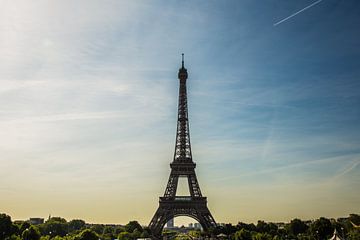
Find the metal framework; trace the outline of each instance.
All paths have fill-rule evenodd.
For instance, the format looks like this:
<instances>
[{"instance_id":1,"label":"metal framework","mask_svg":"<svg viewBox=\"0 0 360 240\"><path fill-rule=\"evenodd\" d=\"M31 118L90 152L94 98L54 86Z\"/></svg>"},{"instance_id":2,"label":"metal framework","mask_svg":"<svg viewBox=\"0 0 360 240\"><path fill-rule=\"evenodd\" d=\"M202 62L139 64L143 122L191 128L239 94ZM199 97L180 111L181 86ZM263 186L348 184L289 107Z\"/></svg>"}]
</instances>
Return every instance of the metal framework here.
<instances>
[{"instance_id":1,"label":"metal framework","mask_svg":"<svg viewBox=\"0 0 360 240\"><path fill-rule=\"evenodd\" d=\"M171 171L164 196L159 198L159 206L149 225L149 227L155 239L160 239L163 227L171 219L178 216L188 216L193 218L199 222L205 231L206 230L217 225L207 206L207 198L203 197L196 177L195 170L196 164L193 162L191 149L188 117L187 100L186 81L188 77L187 69L184 66L184 54L182 54L182 66L179 70L178 77L180 81L178 111L177 130L174 157L173 161L170 165ZM178 181L180 177L187 178L190 196L176 196Z\"/></svg>"}]
</instances>

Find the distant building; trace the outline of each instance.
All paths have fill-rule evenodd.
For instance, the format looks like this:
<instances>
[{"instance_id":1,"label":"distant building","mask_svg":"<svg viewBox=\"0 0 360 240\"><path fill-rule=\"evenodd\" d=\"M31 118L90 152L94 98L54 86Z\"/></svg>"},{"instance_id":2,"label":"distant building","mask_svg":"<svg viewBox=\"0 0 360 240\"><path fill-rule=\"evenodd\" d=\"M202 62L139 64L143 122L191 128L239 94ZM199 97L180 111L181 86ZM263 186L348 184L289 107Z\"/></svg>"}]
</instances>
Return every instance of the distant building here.
<instances>
[{"instance_id":1,"label":"distant building","mask_svg":"<svg viewBox=\"0 0 360 240\"><path fill-rule=\"evenodd\" d=\"M30 218L28 222L33 225L37 225L45 223L44 222L44 218Z\"/></svg>"},{"instance_id":2,"label":"distant building","mask_svg":"<svg viewBox=\"0 0 360 240\"><path fill-rule=\"evenodd\" d=\"M193 226L194 228L193 223L189 223L188 227L191 228L193 228Z\"/></svg>"}]
</instances>

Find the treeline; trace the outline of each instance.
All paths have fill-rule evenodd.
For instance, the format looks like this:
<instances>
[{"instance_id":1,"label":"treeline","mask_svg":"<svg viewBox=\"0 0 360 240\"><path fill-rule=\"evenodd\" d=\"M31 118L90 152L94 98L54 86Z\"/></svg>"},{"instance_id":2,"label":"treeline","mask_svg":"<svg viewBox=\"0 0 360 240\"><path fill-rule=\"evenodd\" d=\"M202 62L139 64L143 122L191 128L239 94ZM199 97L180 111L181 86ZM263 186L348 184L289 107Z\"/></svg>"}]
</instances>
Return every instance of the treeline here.
<instances>
[{"instance_id":1,"label":"treeline","mask_svg":"<svg viewBox=\"0 0 360 240\"><path fill-rule=\"evenodd\" d=\"M199 239L218 238L234 240L323 240L328 239L333 235L335 228L339 237L348 240L360 240L360 216L356 214L351 214L346 218L333 219L321 218L314 221L303 221L299 219L294 219L289 223L283 224L269 223L262 221L258 221L257 224L248 224L240 222L237 225L227 224L205 231L190 231L189 234L194 239ZM59 217L53 217L48 219L45 223L37 225L32 225L26 221L21 222L17 221L13 222L10 216L4 214L0 214L0 240L100 240L111 240L115 239L124 240L132 240L140 238L147 238L151 236L149 229L140 225L137 221L131 221L124 226L118 225L87 224L82 220L76 220L67 221L63 218ZM177 239L183 239L187 237L184 234Z\"/></svg>"},{"instance_id":2,"label":"treeline","mask_svg":"<svg viewBox=\"0 0 360 240\"><path fill-rule=\"evenodd\" d=\"M335 228L339 237L348 240L360 240L360 230L358 226L360 225L360 216L356 214L350 214L350 216L346 218L333 219L329 219L322 217L314 221L303 221L299 219L294 219L289 223L283 224L267 223L263 221L258 221L256 225L252 223L248 224L240 222L236 225L228 224L210 230L210 235L215 236L226 236L225 239L238 240L294 240L325 240L329 239L334 235Z\"/></svg>"},{"instance_id":3,"label":"treeline","mask_svg":"<svg viewBox=\"0 0 360 240\"><path fill-rule=\"evenodd\" d=\"M63 218L59 217L53 217L47 220L44 224L32 225L27 221L19 222L20 221L13 222L10 216L4 214L0 214L0 240L100 240L114 240L112 239L127 240L141 238L146 238L150 236L150 232L147 228L143 228L137 221L131 221L127 224L123 226L117 225L90 224L86 224L85 221L76 219L75 220L67 221Z\"/></svg>"}]
</instances>

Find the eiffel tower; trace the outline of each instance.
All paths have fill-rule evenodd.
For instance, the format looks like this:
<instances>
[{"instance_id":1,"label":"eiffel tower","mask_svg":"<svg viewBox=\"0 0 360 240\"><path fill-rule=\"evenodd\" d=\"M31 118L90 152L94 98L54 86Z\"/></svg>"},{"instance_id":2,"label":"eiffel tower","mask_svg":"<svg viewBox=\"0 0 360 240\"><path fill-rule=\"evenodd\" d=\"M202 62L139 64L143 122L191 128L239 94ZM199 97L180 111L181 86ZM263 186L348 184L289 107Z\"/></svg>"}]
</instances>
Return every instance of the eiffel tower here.
<instances>
[{"instance_id":1,"label":"eiffel tower","mask_svg":"<svg viewBox=\"0 0 360 240\"><path fill-rule=\"evenodd\" d=\"M188 77L187 69L184 66L184 54L182 54L182 66L179 70L178 77L180 81L179 93L178 112L177 129L175 149L173 161L170 165L171 171L164 196L159 198L159 206L149 225L149 228L156 239L160 239L163 227L172 218L179 216L188 216L198 221L204 230L217 226L216 223L207 206L207 198L202 195L195 172L196 164L193 162L190 142L189 123L188 119L187 98L186 81ZM187 178L190 196L177 196L176 193L179 178Z\"/></svg>"}]
</instances>

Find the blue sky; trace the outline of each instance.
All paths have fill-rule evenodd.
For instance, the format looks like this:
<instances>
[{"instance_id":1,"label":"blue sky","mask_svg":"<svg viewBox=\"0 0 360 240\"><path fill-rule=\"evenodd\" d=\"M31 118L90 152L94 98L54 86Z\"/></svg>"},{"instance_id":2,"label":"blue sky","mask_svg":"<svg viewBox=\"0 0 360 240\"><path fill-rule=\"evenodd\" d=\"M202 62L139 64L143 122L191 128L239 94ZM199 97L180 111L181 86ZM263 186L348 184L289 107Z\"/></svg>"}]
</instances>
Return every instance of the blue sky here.
<instances>
[{"instance_id":1,"label":"blue sky","mask_svg":"<svg viewBox=\"0 0 360 240\"><path fill-rule=\"evenodd\" d=\"M68 218L81 218L91 222L125 223L134 218L147 225L157 207L157 199L164 191L174 150L178 86L177 73L183 52L189 73L188 88L190 127L193 155L201 188L209 200L209 207L218 222L255 221L259 219L270 221L286 221L296 217L310 219L322 216L337 217L359 212L360 148L360 44L359 19L360 1L324 0L278 25L273 25L316 1L301 1L146 1L10 1L2 0L0 4L0 150L1 154L0 185L0 210L20 219L35 216L59 215Z\"/></svg>"}]
</instances>

